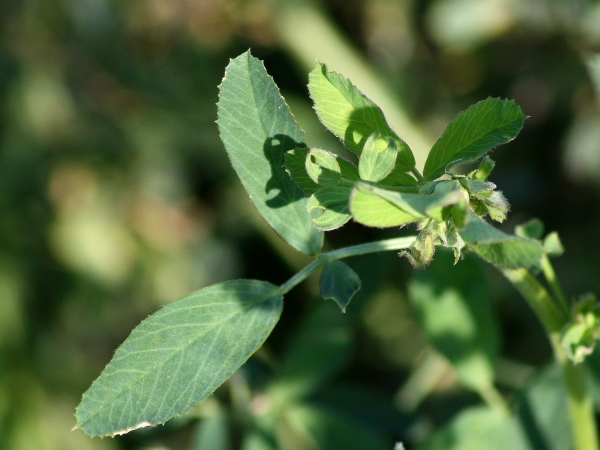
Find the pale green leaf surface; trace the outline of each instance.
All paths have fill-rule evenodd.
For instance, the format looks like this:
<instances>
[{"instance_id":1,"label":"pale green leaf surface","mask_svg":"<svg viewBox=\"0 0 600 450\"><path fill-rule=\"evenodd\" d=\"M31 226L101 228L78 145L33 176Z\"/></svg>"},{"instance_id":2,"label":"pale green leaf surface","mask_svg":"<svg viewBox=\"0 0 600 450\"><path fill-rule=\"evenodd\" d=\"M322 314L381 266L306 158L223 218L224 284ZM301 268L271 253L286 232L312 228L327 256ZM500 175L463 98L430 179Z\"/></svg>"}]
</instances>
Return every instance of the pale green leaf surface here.
<instances>
[{"instance_id":1,"label":"pale green leaf surface","mask_svg":"<svg viewBox=\"0 0 600 450\"><path fill-rule=\"evenodd\" d=\"M458 191L450 191L445 193L419 194L402 192L383 189L373 186L363 184L359 187L368 190L369 190L375 195L380 197L410 215L422 219L428 217L441 221L445 219L445 212L451 206L457 204L463 199L463 195Z\"/></svg>"},{"instance_id":2,"label":"pale green leaf surface","mask_svg":"<svg viewBox=\"0 0 600 450\"><path fill-rule=\"evenodd\" d=\"M322 297L326 299L332 299L338 304L344 313L347 306L350 302L352 298L361 287L361 281L357 274L346 264L338 260L332 260L325 265L320 278L320 289Z\"/></svg>"},{"instance_id":3,"label":"pale green leaf surface","mask_svg":"<svg viewBox=\"0 0 600 450\"><path fill-rule=\"evenodd\" d=\"M414 278L409 287L409 297L416 311L423 329L432 345L450 361L463 384L475 390L485 390L494 384L494 364L499 352L498 327L492 308L491 295L481 263L473 258L467 258L453 266L453 256L448 252L440 251L435 259L425 271L414 271Z\"/></svg>"},{"instance_id":4,"label":"pale green leaf surface","mask_svg":"<svg viewBox=\"0 0 600 450\"><path fill-rule=\"evenodd\" d=\"M284 154L289 150L304 146L304 137L272 79L267 73L262 62L247 52L230 61L220 88L217 121L222 139L232 164L246 190L260 213L274 230L287 242L298 250L308 254L316 254L322 250L323 234L311 225L311 218L306 209L306 196L289 177L284 168Z\"/></svg>"},{"instance_id":5,"label":"pale green leaf surface","mask_svg":"<svg viewBox=\"0 0 600 450\"><path fill-rule=\"evenodd\" d=\"M432 148L426 161L423 174L426 180L435 180L441 176L454 165L478 159L497 146L508 142L515 138L522 128L526 117L519 106L513 101L504 100L493 98L489 98L472 106L453 120Z\"/></svg>"},{"instance_id":6,"label":"pale green leaf surface","mask_svg":"<svg viewBox=\"0 0 600 450\"><path fill-rule=\"evenodd\" d=\"M475 213L471 213L469 222L464 228L459 230L459 233L469 247L484 260L500 267L509 269L526 268L538 264L545 251L540 242L513 235L509 235L488 224Z\"/></svg>"},{"instance_id":7,"label":"pale green leaf surface","mask_svg":"<svg viewBox=\"0 0 600 450\"><path fill-rule=\"evenodd\" d=\"M309 211L316 209L322 210L322 214L313 220L313 225L317 228L324 231L330 231L339 228L349 221L351 217L349 209L349 202L351 191L351 187L341 186L327 186L314 193L308 200L307 207Z\"/></svg>"},{"instance_id":8,"label":"pale green leaf surface","mask_svg":"<svg viewBox=\"0 0 600 450\"><path fill-rule=\"evenodd\" d=\"M335 155L327 151L319 149L313 148L308 153L305 163L306 172L314 182L321 186L329 186L337 184L341 181L341 169L339 164Z\"/></svg>"},{"instance_id":9,"label":"pale green leaf surface","mask_svg":"<svg viewBox=\"0 0 600 450\"><path fill-rule=\"evenodd\" d=\"M331 132L344 141L346 146L356 153L360 154L367 139L373 132L378 132L383 137L390 137L396 140L398 148L398 164L406 173L415 167L415 159L408 145L398 137L388 125L381 109L369 99L345 77L334 72L330 72L325 64L319 64L309 75L309 91L314 103L315 110L321 121Z\"/></svg>"},{"instance_id":10,"label":"pale green leaf surface","mask_svg":"<svg viewBox=\"0 0 600 450\"><path fill-rule=\"evenodd\" d=\"M375 193L372 188L362 184L358 184L353 188L350 199L350 211L354 220L366 226L382 228L400 226L421 220L422 216L416 216L404 211Z\"/></svg>"},{"instance_id":11,"label":"pale green leaf surface","mask_svg":"<svg viewBox=\"0 0 600 450\"><path fill-rule=\"evenodd\" d=\"M85 394L76 412L77 426L90 436L106 436L120 434L139 428L163 423L172 417L183 414L209 395L239 368L263 343L277 322L281 313L283 296L279 288L267 282L252 280L233 280L201 289L164 307L142 322L119 348L111 361Z\"/></svg>"},{"instance_id":12,"label":"pale green leaf surface","mask_svg":"<svg viewBox=\"0 0 600 450\"><path fill-rule=\"evenodd\" d=\"M386 178L393 170L395 166L398 150L394 140L390 138L386 139L389 144L382 150L378 149L377 141L382 139L378 133L373 133L367 140L361 154L358 167L360 178L366 181L377 182Z\"/></svg>"}]
</instances>

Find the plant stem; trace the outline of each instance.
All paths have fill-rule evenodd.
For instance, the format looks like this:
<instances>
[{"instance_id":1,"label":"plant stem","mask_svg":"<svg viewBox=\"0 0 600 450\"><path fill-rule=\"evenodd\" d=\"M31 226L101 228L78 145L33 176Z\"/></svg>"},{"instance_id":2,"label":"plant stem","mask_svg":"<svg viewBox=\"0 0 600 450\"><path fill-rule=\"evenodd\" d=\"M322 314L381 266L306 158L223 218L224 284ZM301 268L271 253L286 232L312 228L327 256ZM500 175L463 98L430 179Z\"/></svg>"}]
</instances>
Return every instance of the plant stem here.
<instances>
[{"instance_id":1,"label":"plant stem","mask_svg":"<svg viewBox=\"0 0 600 450\"><path fill-rule=\"evenodd\" d=\"M423 183L424 179L423 175L420 172L415 166L411 171L416 178L418 182L419 186L420 185Z\"/></svg>"},{"instance_id":2,"label":"plant stem","mask_svg":"<svg viewBox=\"0 0 600 450\"><path fill-rule=\"evenodd\" d=\"M570 310L568 303L560 285L556 276L556 274L548 256L544 255L541 262L542 271L556 299L560 307L563 308L564 312L568 317Z\"/></svg>"},{"instance_id":3,"label":"plant stem","mask_svg":"<svg viewBox=\"0 0 600 450\"><path fill-rule=\"evenodd\" d=\"M315 260L293 276L286 282L279 287L284 294L288 292L329 261L342 259L348 257L361 255L383 251L398 250L409 248L416 238L416 236L409 236L407 237L393 238L339 249L324 253L318 256Z\"/></svg>"},{"instance_id":4,"label":"plant stem","mask_svg":"<svg viewBox=\"0 0 600 450\"><path fill-rule=\"evenodd\" d=\"M558 307L555 301L537 279L527 269L517 269L513 270L505 269L501 271L524 297L541 320L544 327L549 335L556 359L562 371L566 389L572 429L573 450L599 450L599 445L594 412L590 397L586 392L585 377L582 365L575 365L569 360L560 343L560 333L568 318ZM553 282L559 287L555 277Z\"/></svg>"}]
</instances>

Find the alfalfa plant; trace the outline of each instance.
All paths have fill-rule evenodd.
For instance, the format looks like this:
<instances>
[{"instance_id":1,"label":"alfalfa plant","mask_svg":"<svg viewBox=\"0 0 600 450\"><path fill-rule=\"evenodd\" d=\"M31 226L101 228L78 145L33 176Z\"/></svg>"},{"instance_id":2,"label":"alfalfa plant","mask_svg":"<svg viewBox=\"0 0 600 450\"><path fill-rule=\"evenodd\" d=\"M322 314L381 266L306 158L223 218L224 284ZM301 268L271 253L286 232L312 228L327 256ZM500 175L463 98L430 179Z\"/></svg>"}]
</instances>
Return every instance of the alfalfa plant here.
<instances>
[{"instance_id":1,"label":"alfalfa plant","mask_svg":"<svg viewBox=\"0 0 600 450\"><path fill-rule=\"evenodd\" d=\"M517 137L527 118L515 102L491 97L474 105L453 119L431 150L421 173L416 167L412 149L390 128L381 109L344 77L319 63L309 76L309 88L319 120L357 157L357 164L325 150L306 146L303 134L262 63L247 52L230 61L220 88L218 124L223 142L233 166L259 213L281 238L297 250L314 257L314 261L280 286L264 281L244 279L228 281L199 290L160 309L136 327L86 393L76 411L77 426L90 436L111 436L159 424L184 413L210 395L241 366L265 341L280 318L285 294L321 267L321 296L335 300L344 312L362 282L342 258L382 251L400 251L417 269L429 265L438 246L451 248L458 265L464 252L472 252L499 269L527 300L545 327L564 377L572 423L574 449L598 449L593 410L579 363L593 348L600 329L597 302L592 296L570 305L563 294L548 258L563 251L555 232L543 237L538 221L519 227L515 235L506 234L491 225L485 218L500 222L506 218L510 203L488 178L495 164L487 155L490 150ZM370 227L387 228L415 224L419 234L322 252L324 232L342 227L349 219ZM491 380L473 383L483 396L503 403ZM479 168L464 176L449 172L454 165L479 160ZM549 290L535 277L536 272L545 275Z\"/></svg>"}]
</instances>

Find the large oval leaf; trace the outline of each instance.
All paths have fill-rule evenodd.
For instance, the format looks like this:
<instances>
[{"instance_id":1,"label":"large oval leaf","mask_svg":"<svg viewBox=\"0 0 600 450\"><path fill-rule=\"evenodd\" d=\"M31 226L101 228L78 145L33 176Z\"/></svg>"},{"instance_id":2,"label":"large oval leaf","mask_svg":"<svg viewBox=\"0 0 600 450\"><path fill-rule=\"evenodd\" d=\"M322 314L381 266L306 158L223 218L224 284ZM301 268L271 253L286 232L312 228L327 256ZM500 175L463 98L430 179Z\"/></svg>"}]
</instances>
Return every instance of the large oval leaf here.
<instances>
[{"instance_id":1,"label":"large oval leaf","mask_svg":"<svg viewBox=\"0 0 600 450\"><path fill-rule=\"evenodd\" d=\"M174 416L183 414L209 395L239 368L263 343L277 322L281 313L283 296L279 288L267 282L252 280L233 280L201 289L166 306L142 322L119 348L111 361L85 394L76 412L77 426L90 436L114 436L139 428L163 423Z\"/></svg>"},{"instance_id":2,"label":"large oval leaf","mask_svg":"<svg viewBox=\"0 0 600 450\"><path fill-rule=\"evenodd\" d=\"M230 61L220 88L218 108L218 124L222 140L235 170L259 212L276 232L287 242L298 250L308 254L316 254L322 250L323 233L312 226L310 214L306 210L306 197L291 179L284 169L284 156L287 151L305 146L303 133L296 123L272 78L267 73L262 62L247 52Z\"/></svg>"},{"instance_id":3,"label":"large oval leaf","mask_svg":"<svg viewBox=\"0 0 600 450\"><path fill-rule=\"evenodd\" d=\"M453 120L432 148L425 164L423 174L426 180L434 180L438 178L454 165L478 159L497 146L508 142L515 138L522 129L526 117L519 106L513 101L503 100L495 98L489 98L472 106Z\"/></svg>"},{"instance_id":4,"label":"large oval leaf","mask_svg":"<svg viewBox=\"0 0 600 450\"><path fill-rule=\"evenodd\" d=\"M329 71L326 65L320 63L309 75L309 91L314 103L315 110L321 121L331 132L344 141L347 147L356 153L360 154L367 139L373 132L377 132L383 137L389 137L395 140L398 148L397 165L407 172L415 168L415 161L413 153L405 142L397 136L388 124L381 109L369 99L356 87L348 79L337 73ZM388 144L382 141L382 151Z\"/></svg>"}]
</instances>

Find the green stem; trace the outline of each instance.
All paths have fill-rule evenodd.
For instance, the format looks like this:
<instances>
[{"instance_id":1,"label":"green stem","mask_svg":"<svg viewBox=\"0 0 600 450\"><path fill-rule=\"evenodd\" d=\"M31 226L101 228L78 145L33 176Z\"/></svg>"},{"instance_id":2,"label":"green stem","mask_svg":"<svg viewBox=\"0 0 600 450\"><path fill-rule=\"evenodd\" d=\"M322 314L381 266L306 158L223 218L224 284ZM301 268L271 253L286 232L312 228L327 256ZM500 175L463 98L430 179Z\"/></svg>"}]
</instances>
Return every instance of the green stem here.
<instances>
[{"instance_id":1,"label":"green stem","mask_svg":"<svg viewBox=\"0 0 600 450\"><path fill-rule=\"evenodd\" d=\"M384 251L395 250L399 250L409 248L416 238L416 236L409 236L407 237L393 238L334 250L320 255L311 263L298 272L286 282L280 286L281 291L285 294L317 270L328 262L333 260L337 260L349 257Z\"/></svg>"},{"instance_id":2,"label":"green stem","mask_svg":"<svg viewBox=\"0 0 600 450\"><path fill-rule=\"evenodd\" d=\"M518 269L514 270L504 269L503 273L528 302L540 319L550 338L556 359L562 371L566 389L572 429L573 450L599 450L599 446L594 411L590 397L586 392L585 377L582 365L574 365L563 350L560 340L560 332L568 319L558 307L554 300L538 280L527 269Z\"/></svg>"},{"instance_id":3,"label":"green stem","mask_svg":"<svg viewBox=\"0 0 600 450\"><path fill-rule=\"evenodd\" d=\"M568 303L560 285L556 276L556 274L548 256L544 255L541 262L542 271L556 299L559 305L563 310L567 317L569 316L570 310Z\"/></svg>"},{"instance_id":4,"label":"green stem","mask_svg":"<svg viewBox=\"0 0 600 450\"><path fill-rule=\"evenodd\" d=\"M416 178L418 182L419 186L420 185L424 182L424 177L416 167L414 167L411 171Z\"/></svg>"}]
</instances>

